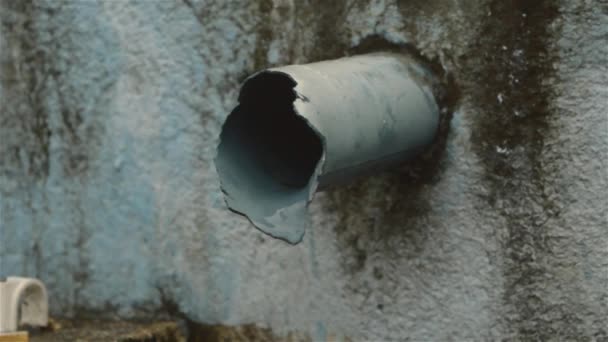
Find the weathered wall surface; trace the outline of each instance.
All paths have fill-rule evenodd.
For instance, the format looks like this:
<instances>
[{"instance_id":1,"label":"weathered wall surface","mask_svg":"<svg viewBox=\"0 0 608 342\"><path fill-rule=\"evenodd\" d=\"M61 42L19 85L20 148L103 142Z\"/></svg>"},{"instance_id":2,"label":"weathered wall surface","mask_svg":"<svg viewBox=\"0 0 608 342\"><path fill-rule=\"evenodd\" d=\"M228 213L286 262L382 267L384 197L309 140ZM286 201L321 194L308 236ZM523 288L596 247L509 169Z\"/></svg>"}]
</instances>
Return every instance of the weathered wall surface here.
<instances>
[{"instance_id":1,"label":"weathered wall surface","mask_svg":"<svg viewBox=\"0 0 608 342\"><path fill-rule=\"evenodd\" d=\"M402 340L423 341L509 339L601 340L608 338L608 201L608 1L566 1L312 0L116 1L0 1L0 275L37 276L47 283L55 315L97 314L142 317L168 312L200 322L236 325L251 323L270 328L278 335L296 331L318 341L334 336L360 340ZM447 140L433 153L399 169L318 195L310 207L314 225L296 247L267 237L225 208L212 161L220 126L236 99L239 82L255 70L269 66L341 57L363 42L367 50L385 46L378 40L411 45L452 73L457 86L451 90L458 99Z\"/></svg>"}]
</instances>

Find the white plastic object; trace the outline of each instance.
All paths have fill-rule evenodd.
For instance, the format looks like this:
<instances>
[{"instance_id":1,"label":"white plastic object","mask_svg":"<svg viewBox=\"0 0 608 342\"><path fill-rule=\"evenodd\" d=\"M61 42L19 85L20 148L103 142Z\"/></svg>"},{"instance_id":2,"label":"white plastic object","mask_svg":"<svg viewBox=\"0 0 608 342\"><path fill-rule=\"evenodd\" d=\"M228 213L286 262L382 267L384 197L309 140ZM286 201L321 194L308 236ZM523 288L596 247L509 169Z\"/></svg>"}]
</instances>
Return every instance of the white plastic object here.
<instances>
[{"instance_id":1,"label":"white plastic object","mask_svg":"<svg viewBox=\"0 0 608 342\"><path fill-rule=\"evenodd\" d=\"M8 333L17 331L19 325L39 326L42 327L48 325L48 298L46 289L43 283L39 280L31 278L15 277L8 277L4 282L0 280L0 333Z\"/></svg>"}]
</instances>

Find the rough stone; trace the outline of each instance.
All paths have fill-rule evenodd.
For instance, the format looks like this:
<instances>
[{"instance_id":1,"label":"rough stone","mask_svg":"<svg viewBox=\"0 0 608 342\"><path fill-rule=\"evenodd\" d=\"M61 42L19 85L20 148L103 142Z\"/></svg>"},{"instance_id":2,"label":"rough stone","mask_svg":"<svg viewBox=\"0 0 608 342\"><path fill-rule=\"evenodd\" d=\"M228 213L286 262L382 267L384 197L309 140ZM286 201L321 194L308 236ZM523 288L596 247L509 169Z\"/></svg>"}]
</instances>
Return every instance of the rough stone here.
<instances>
[{"instance_id":1,"label":"rough stone","mask_svg":"<svg viewBox=\"0 0 608 342\"><path fill-rule=\"evenodd\" d=\"M436 341L453 340L607 340L608 307L608 172L608 3L604 0L515 1L365 0L290 0L136 1L0 0L0 277L12 275L40 277L50 290L52 313L70 317L87 314L143 319L168 314L205 324L240 325L255 324L280 337L296 331L318 341L327 339ZM267 237L225 207L213 162L221 123L235 103L239 82L256 70L277 65L317 61L356 53L371 38L383 43L368 45L367 50L397 45L414 50L453 78L453 116L446 139L420 160L385 173L318 194L309 208L314 225L296 247Z\"/></svg>"}]
</instances>

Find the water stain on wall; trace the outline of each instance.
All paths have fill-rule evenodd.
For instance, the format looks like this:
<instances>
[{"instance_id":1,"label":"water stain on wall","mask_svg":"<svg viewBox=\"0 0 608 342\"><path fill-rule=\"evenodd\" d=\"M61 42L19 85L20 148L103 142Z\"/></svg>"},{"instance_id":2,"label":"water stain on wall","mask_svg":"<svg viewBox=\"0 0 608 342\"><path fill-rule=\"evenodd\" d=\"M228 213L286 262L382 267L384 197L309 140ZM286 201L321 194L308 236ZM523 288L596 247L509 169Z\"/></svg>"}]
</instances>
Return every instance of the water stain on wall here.
<instances>
[{"instance_id":1,"label":"water stain on wall","mask_svg":"<svg viewBox=\"0 0 608 342\"><path fill-rule=\"evenodd\" d=\"M349 1L345 0L332 1L331 3L321 0L310 0L297 6L298 15L301 16L300 20L301 29L305 31L307 27L314 27L315 46L308 54L309 61L315 61L338 58L343 56L344 51L349 47L346 44L345 34L347 29L345 24L349 9Z\"/></svg>"},{"instance_id":2,"label":"water stain on wall","mask_svg":"<svg viewBox=\"0 0 608 342\"><path fill-rule=\"evenodd\" d=\"M282 58L284 60L293 61L299 55L303 53L305 62L311 62L342 57L348 46L346 36L348 28L345 24L347 16L352 8L368 1L355 1L341 0L329 2L318 0L312 0L300 1L289 4L274 0L258 0L258 19L256 48L253 55L253 70L248 70L241 78L240 82L253 73L271 66L268 60L268 52L273 41L280 38L279 30L285 25L285 21L295 20L295 29L291 39L300 41L289 42L287 50ZM307 44L310 37L314 37L314 45Z\"/></svg>"},{"instance_id":3,"label":"water stain on wall","mask_svg":"<svg viewBox=\"0 0 608 342\"><path fill-rule=\"evenodd\" d=\"M545 138L550 132L548 121L552 113L549 107L553 90L545 83L552 78L554 58L549 47L551 26L559 11L554 1L512 1L492 1L479 38L471 49L479 58L469 56L461 61L466 68L463 72L476 103L481 109L473 131L472 141L476 152L485 169L484 181L489 185L489 193L484 198L507 222L503 249L506 255L503 270L505 281L504 303L512 313L503 318L520 340L547 340L558 335L568 340L585 336L578 326L582 322L565 307L549 303L545 298L545 288L551 278L547 266L551 258L548 234L551 228L549 220L559 216L560 212L547 194L547 175L553 171L541 162Z\"/></svg>"},{"instance_id":4,"label":"water stain on wall","mask_svg":"<svg viewBox=\"0 0 608 342\"><path fill-rule=\"evenodd\" d=\"M71 28L57 26L53 19L62 9L61 4L57 3L47 6L30 1L3 2L2 29L6 38L6 49L2 53L2 90L8 94L2 97L9 101L2 109L3 129L7 130L3 140L4 148L12 152L2 154L5 158L13 158L2 162L11 165L21 165L26 174L41 178L48 176L51 165L50 146L52 135L57 135L62 146L61 151L58 155L65 175L70 176L82 175L86 172L91 155L98 144L101 127L95 119L85 123L83 103L88 99L77 98L78 103L74 103L74 97L81 92L69 79L73 61L66 61L60 51L68 50L67 44L72 44L67 37ZM58 123L51 125L51 118L56 115L59 119ZM95 109L101 103L96 103ZM26 135L27 139L19 136Z\"/></svg>"},{"instance_id":5,"label":"water stain on wall","mask_svg":"<svg viewBox=\"0 0 608 342\"><path fill-rule=\"evenodd\" d=\"M272 20L271 16L274 5L272 0L258 0L258 15L257 34L256 47L253 56L253 72L254 72L267 67L267 53L273 38L273 33ZM243 81L249 75L245 75L241 81Z\"/></svg>"},{"instance_id":6,"label":"water stain on wall","mask_svg":"<svg viewBox=\"0 0 608 342\"><path fill-rule=\"evenodd\" d=\"M335 229L342 256L345 269L350 274L356 273L364 268L369 254L379 252L386 254L387 259L392 259L398 254L413 258L424 249L425 242L428 237L423 223L431 207L424 194L427 189L437 183L440 178L451 117L459 98L459 90L452 75L444 71L439 61L426 58L414 46L407 44L394 44L379 36L375 35L363 39L359 45L349 50L344 54L353 55L384 51L399 53L410 57L433 72L439 81L433 89L442 112L441 121L435 141L419 156L412 160L383 173L357 181L347 187L328 190L328 209L337 214L338 222ZM377 279L382 277L382 271L375 268L374 273Z\"/></svg>"},{"instance_id":7,"label":"water stain on wall","mask_svg":"<svg viewBox=\"0 0 608 342\"><path fill-rule=\"evenodd\" d=\"M0 168L9 170L18 164L22 169L23 174L37 178L46 177L49 171L49 144L51 132L49 128L47 111L44 102L44 95L43 85L46 80L46 76L40 72L39 67L47 57L43 51L39 49L37 33L34 27L35 15L34 5L28 1L10 1L2 2L0 19L3 36L6 40L2 53L0 67L0 80L2 84L3 98L9 100L1 106L1 117L0 134L2 138L2 144L0 156ZM22 138L22 134L28 138Z\"/></svg>"},{"instance_id":8,"label":"water stain on wall","mask_svg":"<svg viewBox=\"0 0 608 342\"><path fill-rule=\"evenodd\" d=\"M101 55L92 51L100 44L107 44L106 36L96 33L93 40L84 37L96 28L93 24L83 30L64 24L84 20L79 9L62 2L4 1L0 3L0 18L4 45L0 55L2 95L3 105L0 112L2 144L0 148L0 172L11 182L22 184L24 188L9 190L9 196L24 203L29 216L23 235L32 242L23 252L27 259L33 259L34 269L26 269L24 273L44 277L49 271L44 259L45 255L43 236L48 236L53 228L48 223L56 218L50 208L59 208L70 214L60 218L72 233L65 243L77 259L73 264L65 258L57 258L71 278L73 284L59 297L67 310L73 303L78 311L80 293L88 281L89 263L86 247L91 232L86 229L83 199L86 195L85 181L88 174L90 160L94 160L103 136L102 116L107 113L108 90L114 85L115 78L110 77L106 62L116 51L105 46L107 54ZM47 180L56 181L59 177L60 182L54 182L54 194L47 187ZM52 196L61 192L59 200ZM6 149L12 153L3 153Z\"/></svg>"}]
</instances>

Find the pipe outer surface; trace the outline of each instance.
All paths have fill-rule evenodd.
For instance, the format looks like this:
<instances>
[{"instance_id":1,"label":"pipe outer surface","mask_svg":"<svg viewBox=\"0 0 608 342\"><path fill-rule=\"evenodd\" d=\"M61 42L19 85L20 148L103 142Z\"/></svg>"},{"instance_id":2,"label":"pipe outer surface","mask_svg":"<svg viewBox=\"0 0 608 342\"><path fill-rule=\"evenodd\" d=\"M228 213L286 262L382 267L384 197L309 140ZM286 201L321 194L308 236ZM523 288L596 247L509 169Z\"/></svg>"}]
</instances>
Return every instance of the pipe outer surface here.
<instances>
[{"instance_id":1,"label":"pipe outer surface","mask_svg":"<svg viewBox=\"0 0 608 342\"><path fill-rule=\"evenodd\" d=\"M377 53L303 65L294 65L268 69L255 74L244 82L239 97L239 104L229 116L222 129L216 164L226 201L231 209L248 217L255 226L266 233L291 243L299 243L309 222L306 206L317 190L346 182L358 176L375 172L412 158L433 141L439 125L440 111L433 93L434 78L430 71L409 57L390 53Z\"/></svg>"}]
</instances>

